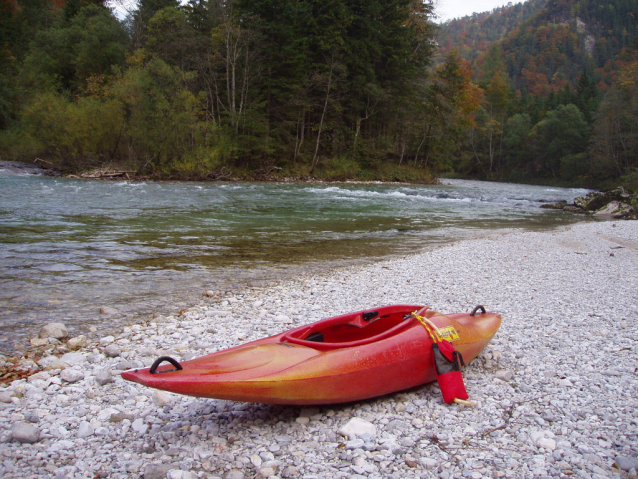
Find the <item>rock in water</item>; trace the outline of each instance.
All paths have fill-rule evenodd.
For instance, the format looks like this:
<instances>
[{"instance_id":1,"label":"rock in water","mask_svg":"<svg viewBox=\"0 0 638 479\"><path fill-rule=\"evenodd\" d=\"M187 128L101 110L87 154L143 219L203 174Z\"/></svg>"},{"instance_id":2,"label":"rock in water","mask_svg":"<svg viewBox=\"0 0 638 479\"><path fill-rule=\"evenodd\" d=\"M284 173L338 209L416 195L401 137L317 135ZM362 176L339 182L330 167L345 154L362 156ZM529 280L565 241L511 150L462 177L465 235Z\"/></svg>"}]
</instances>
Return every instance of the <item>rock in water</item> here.
<instances>
[{"instance_id":1,"label":"rock in water","mask_svg":"<svg viewBox=\"0 0 638 479\"><path fill-rule=\"evenodd\" d=\"M622 218L628 216L633 212L632 207L628 204L616 201L611 201L610 203L594 212L594 216L608 216L614 218Z\"/></svg>"},{"instance_id":2,"label":"rock in water","mask_svg":"<svg viewBox=\"0 0 638 479\"><path fill-rule=\"evenodd\" d=\"M38 334L39 338L45 338L64 339L68 337L68 333L67 329L65 325L61 323L49 323L41 328Z\"/></svg>"}]
</instances>

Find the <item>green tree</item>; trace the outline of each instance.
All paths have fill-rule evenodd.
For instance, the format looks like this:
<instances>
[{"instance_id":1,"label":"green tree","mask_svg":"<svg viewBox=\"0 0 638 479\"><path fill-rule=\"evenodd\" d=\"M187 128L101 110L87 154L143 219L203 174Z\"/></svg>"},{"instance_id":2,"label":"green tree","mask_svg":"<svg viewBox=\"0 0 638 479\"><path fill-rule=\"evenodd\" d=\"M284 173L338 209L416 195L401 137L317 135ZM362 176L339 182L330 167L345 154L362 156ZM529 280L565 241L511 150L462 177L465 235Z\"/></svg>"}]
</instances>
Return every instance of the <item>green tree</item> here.
<instances>
[{"instance_id":1,"label":"green tree","mask_svg":"<svg viewBox=\"0 0 638 479\"><path fill-rule=\"evenodd\" d=\"M204 50L208 45L204 42L205 36L193 28L189 22L187 15L183 10L172 7L167 7L157 12L147 23L145 48L148 52L156 55L168 64L179 67L183 71L195 70L200 60L205 54Z\"/></svg>"},{"instance_id":2,"label":"green tree","mask_svg":"<svg viewBox=\"0 0 638 479\"><path fill-rule=\"evenodd\" d=\"M23 59L29 48L30 43L38 32L51 26L56 22L57 14L52 2L48 0L21 0L19 4L8 1L2 1L0 7L0 44L14 57L19 61Z\"/></svg>"},{"instance_id":3,"label":"green tree","mask_svg":"<svg viewBox=\"0 0 638 479\"><path fill-rule=\"evenodd\" d=\"M586 121L590 124L593 122L593 117L599 106L599 92L595 82L593 80L585 70L579 78L576 90L576 97L574 102L584 115Z\"/></svg>"},{"instance_id":4,"label":"green tree","mask_svg":"<svg viewBox=\"0 0 638 479\"><path fill-rule=\"evenodd\" d=\"M261 93L258 88L263 76L264 69L261 45L262 35L248 22L242 22L233 10L227 10L218 26L211 31L211 42L213 53L211 60L214 69L215 85L215 102L219 122L229 127L239 144L249 153L254 153L264 147L257 139L264 131L263 119L259 117L258 110L261 106Z\"/></svg>"},{"instance_id":5,"label":"green tree","mask_svg":"<svg viewBox=\"0 0 638 479\"><path fill-rule=\"evenodd\" d=\"M484 91L484 99L481 109L477 112L476 119L477 128L469 131L469 141L476 161L485 176L492 177L498 173L503 156L502 146L503 132L503 127L511 100L511 92L505 74L500 71L495 71L489 82L480 84Z\"/></svg>"},{"instance_id":6,"label":"green tree","mask_svg":"<svg viewBox=\"0 0 638 479\"><path fill-rule=\"evenodd\" d=\"M209 127L201 122L200 112L201 107L197 98L184 87L184 73L178 69L170 66L157 57L146 60L142 55L131 58L131 67L109 88L108 95L124 106L126 127L121 143L127 153L127 161L136 165L139 170L158 174L169 175L181 161L185 160L196 147L207 143Z\"/></svg>"},{"instance_id":7,"label":"green tree","mask_svg":"<svg viewBox=\"0 0 638 479\"><path fill-rule=\"evenodd\" d=\"M127 36L123 27L108 10L97 6L91 5L84 8L68 21L63 19L56 25L38 33L33 42L29 53L24 62L24 70L23 81L34 91L45 89L45 85L56 88L78 92L87 85L87 80L91 77L113 74L113 69L124 65Z\"/></svg>"},{"instance_id":8,"label":"green tree","mask_svg":"<svg viewBox=\"0 0 638 479\"><path fill-rule=\"evenodd\" d=\"M432 165L437 169L449 168L451 158L459 155L463 136L465 131L475 128L474 113L481 107L482 91L471 82L472 73L467 61L463 61L457 51L452 50L448 55L442 65L437 68L432 82L427 88L421 116L423 120L423 127L417 130L419 138L415 156L416 163L421 155L424 165Z\"/></svg>"},{"instance_id":9,"label":"green tree","mask_svg":"<svg viewBox=\"0 0 638 479\"><path fill-rule=\"evenodd\" d=\"M1 0L0 5L0 130L8 127L15 118L17 113L16 109L20 100L24 95L22 86L18 78L21 63L34 36L42 29L55 22L56 12L51 2L47 0L22 0L18 3L6 0Z\"/></svg>"},{"instance_id":10,"label":"green tree","mask_svg":"<svg viewBox=\"0 0 638 479\"><path fill-rule=\"evenodd\" d=\"M488 51L482 60L479 72L479 77L482 82L486 83L492 81L495 75L502 75L506 70L506 66L502 58L502 48L500 43L495 43Z\"/></svg>"},{"instance_id":11,"label":"green tree","mask_svg":"<svg viewBox=\"0 0 638 479\"><path fill-rule=\"evenodd\" d=\"M118 138L124 125L124 112L120 102L112 100L105 100L93 97L81 97L73 100L57 92L50 91L36 96L27 102L21 112L21 120L22 132L27 141L34 142L39 149L38 153L54 161L59 168L74 168L73 169L98 165L113 159L117 146Z\"/></svg>"},{"instance_id":12,"label":"green tree","mask_svg":"<svg viewBox=\"0 0 638 479\"><path fill-rule=\"evenodd\" d=\"M106 8L106 0L64 0L62 10L62 14L65 19L69 20L75 16L80 12L82 8L88 5L94 5L102 8Z\"/></svg>"},{"instance_id":13,"label":"green tree","mask_svg":"<svg viewBox=\"0 0 638 479\"><path fill-rule=\"evenodd\" d=\"M591 151L594 165L594 172L598 180L607 180L631 173L638 165L638 55L634 53L633 58L623 64L617 81L605 95L595 120Z\"/></svg>"},{"instance_id":14,"label":"green tree","mask_svg":"<svg viewBox=\"0 0 638 479\"><path fill-rule=\"evenodd\" d=\"M540 173L556 178L560 177L561 167L561 160L582 153L586 150L589 129L582 113L574 104L562 105L546 114L545 118L535 125L531 132L534 152L542 163ZM583 170L587 170L586 165L582 165ZM574 171L573 164L569 171Z\"/></svg>"},{"instance_id":15,"label":"green tree","mask_svg":"<svg viewBox=\"0 0 638 479\"><path fill-rule=\"evenodd\" d=\"M534 158L529 156L529 142L532 125L531 118L527 113L514 115L506 120L504 127L503 144L504 144L506 160L506 172L515 172L526 178L529 169L528 162L534 161Z\"/></svg>"},{"instance_id":16,"label":"green tree","mask_svg":"<svg viewBox=\"0 0 638 479\"><path fill-rule=\"evenodd\" d=\"M144 45L144 39L150 21L156 13L165 8L179 8L180 4L178 0L139 0L137 3L137 9L133 12L128 20L131 28L131 34L134 45L138 48Z\"/></svg>"}]
</instances>

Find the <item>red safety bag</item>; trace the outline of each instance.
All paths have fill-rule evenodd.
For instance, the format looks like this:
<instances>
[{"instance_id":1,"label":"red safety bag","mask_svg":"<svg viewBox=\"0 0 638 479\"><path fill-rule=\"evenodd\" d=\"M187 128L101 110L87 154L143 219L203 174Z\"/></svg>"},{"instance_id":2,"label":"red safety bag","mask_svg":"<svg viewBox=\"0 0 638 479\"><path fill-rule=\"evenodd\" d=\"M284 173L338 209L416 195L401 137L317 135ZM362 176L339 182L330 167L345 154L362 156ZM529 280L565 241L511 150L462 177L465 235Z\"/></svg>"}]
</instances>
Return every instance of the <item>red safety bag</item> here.
<instances>
[{"instance_id":1,"label":"red safety bag","mask_svg":"<svg viewBox=\"0 0 638 479\"><path fill-rule=\"evenodd\" d=\"M441 340L432 344L433 350L433 361L437 379L445 403L452 403L456 399L467 400L469 397L465 387L460 367L465 365L461 353L455 350L452 344L445 340Z\"/></svg>"}]
</instances>

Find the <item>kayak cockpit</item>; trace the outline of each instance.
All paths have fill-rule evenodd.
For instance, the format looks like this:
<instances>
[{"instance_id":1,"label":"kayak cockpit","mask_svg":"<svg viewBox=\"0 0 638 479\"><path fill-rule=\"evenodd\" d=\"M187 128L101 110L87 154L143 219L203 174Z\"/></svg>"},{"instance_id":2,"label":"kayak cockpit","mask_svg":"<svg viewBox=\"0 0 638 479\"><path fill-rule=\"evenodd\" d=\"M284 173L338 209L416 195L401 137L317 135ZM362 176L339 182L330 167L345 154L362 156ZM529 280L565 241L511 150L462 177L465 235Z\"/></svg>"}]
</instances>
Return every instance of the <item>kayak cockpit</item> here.
<instances>
[{"instance_id":1,"label":"kayak cockpit","mask_svg":"<svg viewBox=\"0 0 638 479\"><path fill-rule=\"evenodd\" d=\"M352 314L340 316L299 328L293 329L281 337L280 341L302 345L316 349L331 349L352 347L376 342L394 335L414 324L416 320L410 313L422 308L418 306L407 306L399 307L395 306Z\"/></svg>"}]
</instances>

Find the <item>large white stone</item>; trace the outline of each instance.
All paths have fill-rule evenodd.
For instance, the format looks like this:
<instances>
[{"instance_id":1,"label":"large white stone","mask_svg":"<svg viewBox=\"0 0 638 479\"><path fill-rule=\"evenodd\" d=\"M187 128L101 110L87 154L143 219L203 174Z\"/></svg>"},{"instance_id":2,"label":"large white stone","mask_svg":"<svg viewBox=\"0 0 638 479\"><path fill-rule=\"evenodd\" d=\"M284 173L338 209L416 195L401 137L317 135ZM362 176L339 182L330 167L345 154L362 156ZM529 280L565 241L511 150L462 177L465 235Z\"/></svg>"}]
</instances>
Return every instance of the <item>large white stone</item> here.
<instances>
[{"instance_id":1,"label":"large white stone","mask_svg":"<svg viewBox=\"0 0 638 479\"><path fill-rule=\"evenodd\" d=\"M38 361L38 365L44 369L47 370L59 369L63 369L69 366L69 364L60 360L60 359L55 356L47 356Z\"/></svg>"},{"instance_id":2,"label":"large white stone","mask_svg":"<svg viewBox=\"0 0 638 479\"><path fill-rule=\"evenodd\" d=\"M7 391L4 391L0 392L0 402L5 403L11 403L13 395L12 392Z\"/></svg>"},{"instance_id":3,"label":"large white stone","mask_svg":"<svg viewBox=\"0 0 638 479\"><path fill-rule=\"evenodd\" d=\"M115 341L115 338L111 335L101 338L100 341L99 340L101 346L107 346Z\"/></svg>"},{"instance_id":4,"label":"large white stone","mask_svg":"<svg viewBox=\"0 0 638 479\"><path fill-rule=\"evenodd\" d=\"M78 433L77 434L78 438L85 438L93 435L94 433L94 429L89 422L85 421L82 421L78 429Z\"/></svg>"},{"instance_id":5,"label":"large white stone","mask_svg":"<svg viewBox=\"0 0 638 479\"><path fill-rule=\"evenodd\" d=\"M535 430L530 433L530 437L532 441L537 447L541 447L547 450L554 451L556 448L556 442L554 439L555 436L554 433L548 430Z\"/></svg>"},{"instance_id":6,"label":"large white stone","mask_svg":"<svg viewBox=\"0 0 638 479\"><path fill-rule=\"evenodd\" d=\"M620 469L624 471L628 472L632 469L638 470L638 458L634 458L627 456L618 456L615 461L615 463L618 467Z\"/></svg>"},{"instance_id":7,"label":"large white stone","mask_svg":"<svg viewBox=\"0 0 638 479\"><path fill-rule=\"evenodd\" d=\"M556 443L554 439L544 437L538 440L537 443L538 446L550 451L554 451L556 448Z\"/></svg>"},{"instance_id":8,"label":"large white stone","mask_svg":"<svg viewBox=\"0 0 638 479\"><path fill-rule=\"evenodd\" d=\"M68 333L67 329L65 325L61 323L49 323L41 328L38 334L39 338L47 338L64 339L68 337Z\"/></svg>"},{"instance_id":9,"label":"large white stone","mask_svg":"<svg viewBox=\"0 0 638 479\"><path fill-rule=\"evenodd\" d=\"M612 217L614 218L621 217L628 214L631 209L631 205L617 201L612 201L602 208L594 212L594 216L607 217Z\"/></svg>"},{"instance_id":10,"label":"large white stone","mask_svg":"<svg viewBox=\"0 0 638 479\"><path fill-rule=\"evenodd\" d=\"M496 372L495 376L496 378L507 382L511 380L514 375L514 372L510 370L500 370Z\"/></svg>"},{"instance_id":11,"label":"large white stone","mask_svg":"<svg viewBox=\"0 0 638 479\"><path fill-rule=\"evenodd\" d=\"M79 336L72 338L68 340L67 345L70 349L79 349L88 345L88 341L85 335L79 335Z\"/></svg>"},{"instance_id":12,"label":"large white stone","mask_svg":"<svg viewBox=\"0 0 638 479\"><path fill-rule=\"evenodd\" d=\"M60 374L60 378L64 381L69 383L73 383L77 382L85 378L84 372L76 369L64 369Z\"/></svg>"},{"instance_id":13,"label":"large white stone","mask_svg":"<svg viewBox=\"0 0 638 479\"><path fill-rule=\"evenodd\" d=\"M103 386L110 383L114 382L114 381L110 373L110 372L101 369L96 372L95 377L96 382L100 385Z\"/></svg>"},{"instance_id":14,"label":"large white stone","mask_svg":"<svg viewBox=\"0 0 638 479\"><path fill-rule=\"evenodd\" d=\"M430 470L436 468L439 464L439 463L436 459L432 458L422 458L420 461L422 465L425 469Z\"/></svg>"},{"instance_id":15,"label":"large white stone","mask_svg":"<svg viewBox=\"0 0 638 479\"><path fill-rule=\"evenodd\" d=\"M54 453L62 451L69 451L73 450L74 446L75 446L73 442L69 440L64 439L54 443L48 448L46 450L47 453Z\"/></svg>"},{"instance_id":16,"label":"large white stone","mask_svg":"<svg viewBox=\"0 0 638 479\"><path fill-rule=\"evenodd\" d=\"M172 469L172 466L168 464L159 464L154 463L150 464L147 464L144 470L143 477L145 479L166 479L168 471Z\"/></svg>"},{"instance_id":17,"label":"large white stone","mask_svg":"<svg viewBox=\"0 0 638 479\"><path fill-rule=\"evenodd\" d=\"M171 403L171 397L166 392L158 390L155 390L152 395L152 400L155 405L159 407L163 407Z\"/></svg>"},{"instance_id":18,"label":"large white stone","mask_svg":"<svg viewBox=\"0 0 638 479\"><path fill-rule=\"evenodd\" d=\"M121 353L121 352L120 348L113 344L109 344L104 350L105 357L106 356L112 358L119 357Z\"/></svg>"},{"instance_id":19,"label":"large white stone","mask_svg":"<svg viewBox=\"0 0 638 479\"><path fill-rule=\"evenodd\" d=\"M60 361L70 366L81 365L87 361L86 355L82 353L76 352L67 353L60 357Z\"/></svg>"},{"instance_id":20,"label":"large white stone","mask_svg":"<svg viewBox=\"0 0 638 479\"><path fill-rule=\"evenodd\" d=\"M376 426L373 424L363 419L354 417L346 424L338 430L338 434L348 437L352 435L358 437L367 434L374 436L376 435Z\"/></svg>"},{"instance_id":21,"label":"large white stone","mask_svg":"<svg viewBox=\"0 0 638 479\"><path fill-rule=\"evenodd\" d=\"M26 443L30 444L34 443L38 441L40 436L40 432L38 428L31 424L23 422L19 422L13 424L10 431L12 440L22 443Z\"/></svg>"},{"instance_id":22,"label":"large white stone","mask_svg":"<svg viewBox=\"0 0 638 479\"><path fill-rule=\"evenodd\" d=\"M166 479L195 479L198 477L193 473L188 471L173 469L171 471L170 469L166 475Z\"/></svg>"},{"instance_id":23,"label":"large white stone","mask_svg":"<svg viewBox=\"0 0 638 479\"><path fill-rule=\"evenodd\" d=\"M40 347L45 346L49 344L48 338L33 337L35 338L31 338L30 343L32 347Z\"/></svg>"},{"instance_id":24,"label":"large white stone","mask_svg":"<svg viewBox=\"0 0 638 479\"><path fill-rule=\"evenodd\" d=\"M221 310L209 310L204 313L208 317L226 317L231 315L231 311Z\"/></svg>"}]
</instances>

